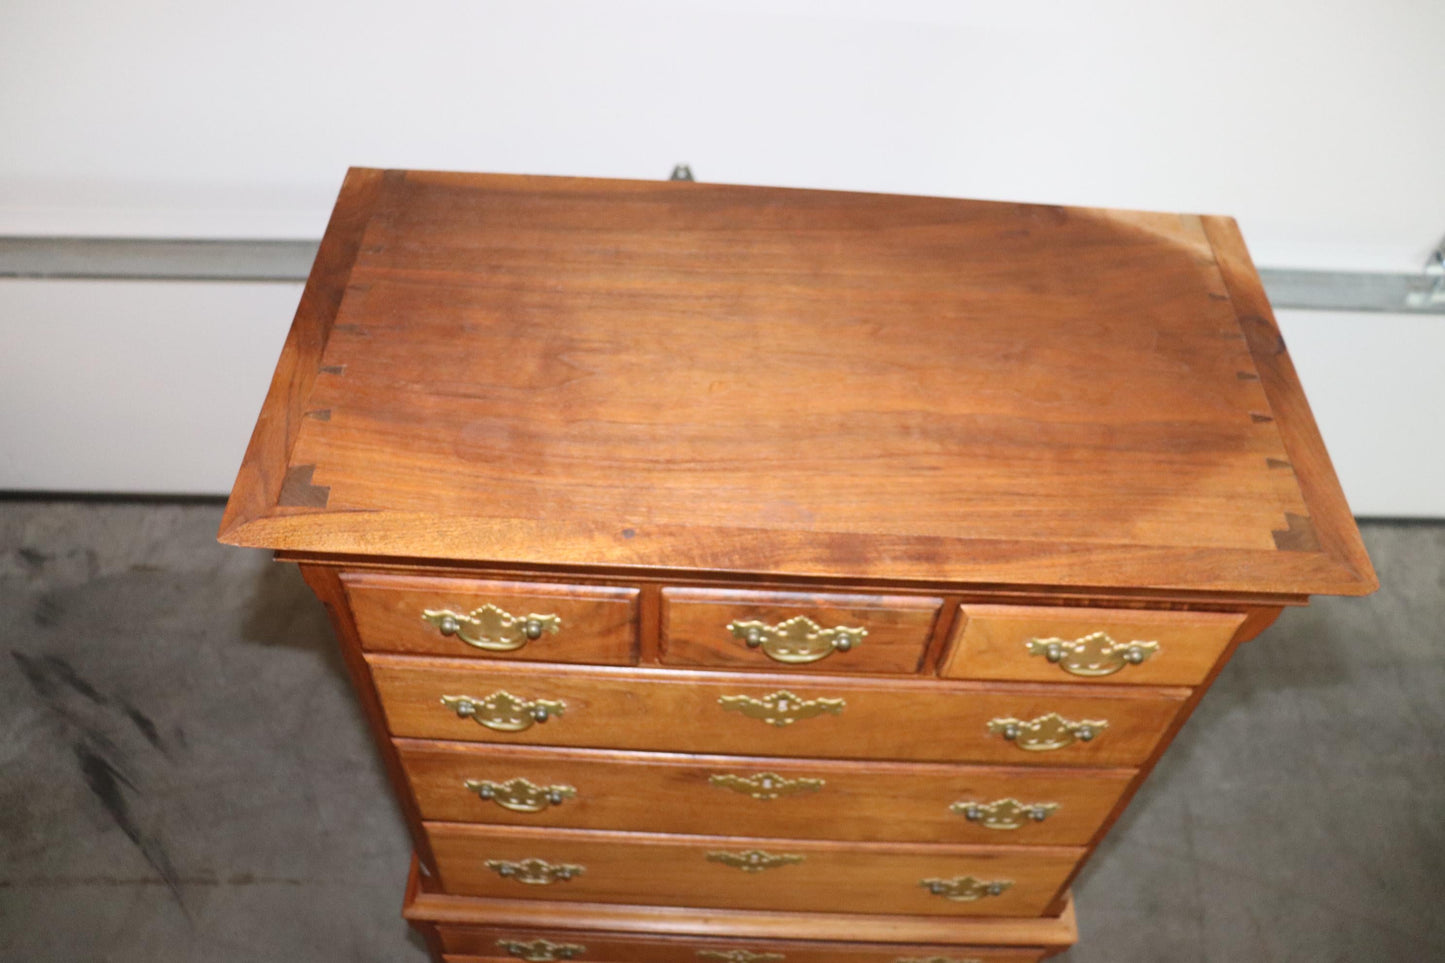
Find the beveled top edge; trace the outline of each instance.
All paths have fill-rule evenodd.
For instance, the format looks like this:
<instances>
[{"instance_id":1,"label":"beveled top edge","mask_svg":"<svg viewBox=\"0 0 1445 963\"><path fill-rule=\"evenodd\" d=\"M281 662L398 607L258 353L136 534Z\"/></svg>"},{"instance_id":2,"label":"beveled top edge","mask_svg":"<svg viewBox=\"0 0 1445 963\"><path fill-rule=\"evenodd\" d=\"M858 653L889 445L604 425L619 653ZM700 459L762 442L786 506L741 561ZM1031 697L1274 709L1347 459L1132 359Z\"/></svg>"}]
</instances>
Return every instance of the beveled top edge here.
<instances>
[{"instance_id":1,"label":"beveled top edge","mask_svg":"<svg viewBox=\"0 0 1445 963\"><path fill-rule=\"evenodd\" d=\"M1266 551L1127 545L1055 545L963 539L817 534L824 549L780 563L768 540L778 534L742 528L700 528L647 534L552 526L531 520L377 511L322 511L279 506L289 457L322 352L366 228L388 184L407 173L354 167L347 174L227 507L218 536L223 543L301 553L362 557L445 558L465 562L530 565L561 564L598 570L643 569L809 579L889 578L902 583L1084 587L1295 596L1313 594L1364 595L1379 586L1235 221L1206 215L1202 220L1284 436L1320 543L1318 550ZM521 185L562 181L655 189L664 182L425 172L428 176ZM701 186L675 181L671 190Z\"/></svg>"}]
</instances>

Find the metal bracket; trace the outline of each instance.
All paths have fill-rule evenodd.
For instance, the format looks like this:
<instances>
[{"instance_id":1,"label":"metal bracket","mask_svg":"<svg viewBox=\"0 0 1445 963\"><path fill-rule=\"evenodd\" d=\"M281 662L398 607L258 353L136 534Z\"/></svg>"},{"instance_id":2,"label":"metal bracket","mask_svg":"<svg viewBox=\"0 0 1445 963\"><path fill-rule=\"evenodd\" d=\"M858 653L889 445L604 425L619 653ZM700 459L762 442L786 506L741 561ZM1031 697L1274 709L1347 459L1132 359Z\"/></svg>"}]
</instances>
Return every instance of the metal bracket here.
<instances>
[{"instance_id":1,"label":"metal bracket","mask_svg":"<svg viewBox=\"0 0 1445 963\"><path fill-rule=\"evenodd\" d=\"M1433 280L1427 289L1410 291L1407 295L1407 303L1416 310L1429 311L1445 306L1445 238L1443 238L1430 255L1423 273L1425 278Z\"/></svg>"},{"instance_id":2,"label":"metal bracket","mask_svg":"<svg viewBox=\"0 0 1445 963\"><path fill-rule=\"evenodd\" d=\"M693 173L689 165L685 163L678 163L674 167L670 175L669 180L674 181L686 181L691 182L695 180Z\"/></svg>"}]
</instances>

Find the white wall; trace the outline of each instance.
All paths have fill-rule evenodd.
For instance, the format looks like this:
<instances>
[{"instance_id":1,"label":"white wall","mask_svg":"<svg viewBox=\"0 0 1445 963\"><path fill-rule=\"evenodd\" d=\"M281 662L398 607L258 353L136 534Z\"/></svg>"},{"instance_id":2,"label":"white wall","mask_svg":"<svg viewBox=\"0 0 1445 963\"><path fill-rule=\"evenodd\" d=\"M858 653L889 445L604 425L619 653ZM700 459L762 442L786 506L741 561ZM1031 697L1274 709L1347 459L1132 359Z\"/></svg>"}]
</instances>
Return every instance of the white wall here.
<instances>
[{"instance_id":1,"label":"white wall","mask_svg":"<svg viewBox=\"0 0 1445 963\"><path fill-rule=\"evenodd\" d=\"M8 0L0 4L0 233L318 237L345 166L353 164L659 178L686 159L701 179L1235 214L1261 265L1416 271L1445 227L1445 126L1436 119L1445 77L1445 5L1434 0L1090 2L1086 0L670 0L666 2L271 0L226 4L140 0ZM221 437L252 418L295 293L233 285L186 292L159 285L80 286L12 281L0 294L0 487L224 490L242 443ZM1286 319L1286 331L1358 511L1445 514L1445 493L1403 491L1400 476L1440 477L1442 466L1418 439L1445 405L1445 389L1394 377L1392 350L1422 366L1438 355L1439 321L1314 315ZM180 414L154 343L199 371L225 371L208 381L215 420ZM105 358L80 396L59 397L72 364L61 350ZM203 466L212 445L225 470Z\"/></svg>"},{"instance_id":2,"label":"white wall","mask_svg":"<svg viewBox=\"0 0 1445 963\"><path fill-rule=\"evenodd\" d=\"M140 493L225 494L233 483L300 295L300 284L265 284L0 280L0 331L0 490L97 491Z\"/></svg>"},{"instance_id":3,"label":"white wall","mask_svg":"<svg viewBox=\"0 0 1445 963\"><path fill-rule=\"evenodd\" d=\"M1445 317L1437 315L1395 315L1337 312L1279 311L1280 327L1352 509L1359 516L1445 518L1445 364Z\"/></svg>"}]
</instances>

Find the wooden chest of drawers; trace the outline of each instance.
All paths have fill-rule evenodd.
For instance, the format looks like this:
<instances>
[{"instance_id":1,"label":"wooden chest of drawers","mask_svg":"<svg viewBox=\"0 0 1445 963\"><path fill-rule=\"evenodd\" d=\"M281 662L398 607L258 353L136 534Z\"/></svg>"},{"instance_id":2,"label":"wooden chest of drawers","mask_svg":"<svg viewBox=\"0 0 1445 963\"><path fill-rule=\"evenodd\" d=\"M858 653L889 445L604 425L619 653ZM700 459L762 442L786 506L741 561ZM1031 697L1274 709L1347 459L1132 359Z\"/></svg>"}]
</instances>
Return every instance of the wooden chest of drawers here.
<instances>
[{"instance_id":1,"label":"wooden chest of drawers","mask_svg":"<svg viewBox=\"0 0 1445 963\"><path fill-rule=\"evenodd\" d=\"M354 170L348 175L226 512L221 538L297 561L330 615L413 835L417 854L404 910L440 960L1035 962L1074 941L1069 885L1234 649L1312 593L1365 594L1377 583L1237 230L1230 219L709 185Z\"/></svg>"}]
</instances>

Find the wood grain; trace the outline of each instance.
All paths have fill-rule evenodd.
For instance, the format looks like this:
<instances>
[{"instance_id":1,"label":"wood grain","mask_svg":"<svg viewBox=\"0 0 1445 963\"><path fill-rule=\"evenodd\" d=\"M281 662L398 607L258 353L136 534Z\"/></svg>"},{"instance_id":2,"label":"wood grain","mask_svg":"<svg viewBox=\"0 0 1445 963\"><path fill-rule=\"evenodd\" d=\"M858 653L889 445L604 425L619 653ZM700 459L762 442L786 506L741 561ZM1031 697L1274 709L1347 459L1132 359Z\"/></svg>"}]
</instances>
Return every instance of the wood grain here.
<instances>
[{"instance_id":1,"label":"wood grain","mask_svg":"<svg viewBox=\"0 0 1445 963\"><path fill-rule=\"evenodd\" d=\"M383 711L366 663L337 570L326 566L302 565L299 570L307 584L323 604L338 642L343 661L375 746L381 757L392 789L410 833L422 870L432 872L435 865L416 802L409 789L401 760L388 734Z\"/></svg>"},{"instance_id":2,"label":"wood grain","mask_svg":"<svg viewBox=\"0 0 1445 963\"><path fill-rule=\"evenodd\" d=\"M363 647L369 650L489 659L627 665L637 661L638 615L638 590L629 588L419 577L352 572L342 576ZM557 633L546 633L513 651L490 651L441 634L435 626L420 619L422 611L446 609L464 615L486 604L494 604L519 618L531 613L555 615L562 619Z\"/></svg>"},{"instance_id":3,"label":"wood grain","mask_svg":"<svg viewBox=\"0 0 1445 963\"><path fill-rule=\"evenodd\" d=\"M1134 775L1132 770L1062 769L852 762L459 744L400 739L396 745L423 818L436 821L701 834L721 834L845 840L1001 844L1087 845ZM463 786L469 778L501 782L522 777L539 786L566 785L576 789L576 797L536 813L515 812L479 798ZM1012 796L1025 804L1056 803L1060 808L1043 821L1027 821L1017 829L990 829L949 809L956 802L992 803ZM761 776L822 781L815 791L762 800L709 782L713 775Z\"/></svg>"},{"instance_id":4,"label":"wood grain","mask_svg":"<svg viewBox=\"0 0 1445 963\"><path fill-rule=\"evenodd\" d=\"M939 673L945 677L974 679L1123 684L1195 685L1205 678L1246 617L1243 613L1160 612L1017 606L970 605L963 606L950 649ZM1135 641L1158 643L1158 650L1140 665L1125 664L1119 671L1105 676L1089 677L1074 675L1040 655L1031 654L1026 644L1033 639L1077 640L1102 631L1120 645Z\"/></svg>"},{"instance_id":5,"label":"wood grain","mask_svg":"<svg viewBox=\"0 0 1445 963\"><path fill-rule=\"evenodd\" d=\"M1205 217L1203 224L1276 419L1288 454L1290 470L1311 509L1308 528L1316 540L1313 550L1328 556L1341 568L1341 579L1352 578L1358 589L1347 594L1368 594L1378 588L1379 583L1337 477L1261 283L1236 222L1228 217ZM1300 521L1295 519L1289 527L1298 528Z\"/></svg>"},{"instance_id":6,"label":"wood grain","mask_svg":"<svg viewBox=\"0 0 1445 963\"><path fill-rule=\"evenodd\" d=\"M897 959L900 946L970 948L995 963L1059 951L1075 938L1067 887L1236 647L1311 593L1365 594L1378 584L1237 228L1230 219L716 185L355 170L348 174L222 523L221 539L297 557L329 612L421 857L406 904L434 956L500 960L494 942L444 942L439 926L586 934L615 961L694 958L698 940L788 941L790 961ZM869 628L862 644L800 668L774 663L724 630L734 618L776 622L794 615ZM506 655L472 650L420 623L420 608L472 609L490 601L515 614L555 611L565 628ZM1099 630L1160 642L1158 655L1104 678L1077 678L1022 650L1027 636L1077 637ZM500 692L565 701L565 710L520 733L495 733L441 705L441 696ZM1109 723L1093 741L1033 754L987 731L990 719L1050 714ZM946 905L916 884L941 859L951 872L1006 868L1019 884L998 900ZM459 785L475 777L574 785L578 794L539 814L508 813ZM973 796L1061 803L1049 819L998 835L947 810ZM584 861L589 873L543 892L488 874L481 861L496 857ZM841 699L838 706L783 728L725 710L721 696ZM710 784L719 772L821 781L817 792L760 801ZM698 858L748 846L803 853L805 862L754 876Z\"/></svg>"},{"instance_id":7,"label":"wood grain","mask_svg":"<svg viewBox=\"0 0 1445 963\"><path fill-rule=\"evenodd\" d=\"M1039 916L1060 892L1083 850L1064 847L970 847L889 843L848 843L725 836L690 836L429 823L425 825L436 857L440 884L447 893L472 896L742 909L879 913L939 916ZM584 867L586 871L568 881L539 886L504 878L485 866L488 860L521 862L530 859ZM1003 894L966 903L931 894L919 882L926 878L952 878L965 875L1014 883ZM758 872L749 872L708 859L715 852L743 853L755 850L803 857L800 862Z\"/></svg>"},{"instance_id":8,"label":"wood grain","mask_svg":"<svg viewBox=\"0 0 1445 963\"><path fill-rule=\"evenodd\" d=\"M383 171L353 168L346 176L297 309L221 523L222 534L266 514L285 515L282 493L288 471L289 455L303 423L309 397L335 316L345 293L362 237L382 193Z\"/></svg>"},{"instance_id":9,"label":"wood grain","mask_svg":"<svg viewBox=\"0 0 1445 963\"><path fill-rule=\"evenodd\" d=\"M1050 954L1065 948L1078 939L1073 901L1066 893L1059 915L1035 918L987 917L958 918L865 914L805 913L569 902L541 899L495 899L449 895L439 891L437 882L421 876L414 858L402 914L408 921L433 928L446 925L523 927L576 935L601 931L633 935L674 935L720 939L836 940L845 927L850 940L891 944L936 943L1022 948L1042 945Z\"/></svg>"},{"instance_id":10,"label":"wood grain","mask_svg":"<svg viewBox=\"0 0 1445 963\"><path fill-rule=\"evenodd\" d=\"M861 947L857 952L833 954L826 950L808 951L796 951L785 958L790 961L798 960L804 963L826 963L831 960L841 960L856 963L867 961L874 963L895 963L899 959L919 959L915 957L899 957L876 949L866 950ZM967 953L966 959L976 959L983 963L1034 963L1044 958L1044 950L1005 950L970 947L954 947L954 951ZM447 963L515 963L516 957L485 957L455 954L446 954L437 958ZM665 955L674 952L674 948L658 948L647 956L634 958L640 960L675 961L700 959L695 956ZM736 942L720 943L715 941L706 946L716 949L740 948L745 945ZM904 947L905 951L911 952L913 948Z\"/></svg>"},{"instance_id":11,"label":"wood grain","mask_svg":"<svg viewBox=\"0 0 1445 963\"><path fill-rule=\"evenodd\" d=\"M971 957L991 963L1037 963L1045 949L996 948L938 944L902 944L884 945L850 942L709 939L690 937L644 937L588 932L581 933L513 927L473 927L445 925L438 927L442 945L453 960L508 959L508 954L499 951L498 941L532 942L539 940L585 947L585 951L573 959L601 963L707 963L698 951L745 951L756 954L779 954L789 963L893 963L902 958L946 957L955 958Z\"/></svg>"},{"instance_id":12,"label":"wood grain","mask_svg":"<svg viewBox=\"0 0 1445 963\"><path fill-rule=\"evenodd\" d=\"M1221 656L1215 663L1202 683L1192 689L1184 705L1170 723L1165 734L1147 760L1140 766L1131 784L1120 799L1115 809L1100 828L1089 845L1085 859L1079 863L1069 884L1073 883L1079 871L1096 851L1154 769L1240 645L1251 639L1270 624L1279 613L1278 609L1260 608L1251 611ZM1050 913L1061 912L1065 908L1067 896L1060 896L1049 909Z\"/></svg>"},{"instance_id":13,"label":"wood grain","mask_svg":"<svg viewBox=\"0 0 1445 963\"><path fill-rule=\"evenodd\" d=\"M732 589L667 588L662 591L662 663L671 665L759 669L767 671L888 673L907 674L917 673L942 604L940 598L923 596L878 596L780 592L751 592ZM808 617L824 629L841 626L865 629L866 636L846 652L835 652L818 661L804 664L783 664L769 657L763 648L751 648L727 628L733 621L757 621L772 626L798 616Z\"/></svg>"},{"instance_id":14,"label":"wood grain","mask_svg":"<svg viewBox=\"0 0 1445 963\"><path fill-rule=\"evenodd\" d=\"M1284 440L1306 409L1296 383L1259 357L1230 297L1253 272L1231 255L1229 286L1199 218L911 197L667 183L388 172L351 268L352 294L339 303L315 380L268 404L331 411L329 420L305 419L283 458L269 448L251 459L267 477L310 465L310 485L328 492L325 508L238 502L222 532L226 541L299 551L823 577L1303 594L1368 591L1327 459L1291 457Z\"/></svg>"},{"instance_id":15,"label":"wood grain","mask_svg":"<svg viewBox=\"0 0 1445 963\"><path fill-rule=\"evenodd\" d=\"M575 668L490 664L405 656L367 655L391 733L404 737L501 743L747 755L991 763L1056 766L1134 766L1148 757L1190 690L1136 687L999 685L830 677L795 677L632 669ZM501 689L524 699L562 700L566 713L520 732L497 732L455 714L439 701L445 695L487 696ZM1027 752L987 730L989 720L1000 717L1033 718L1054 712L1074 721L1104 719L1110 725L1097 738L1054 751ZM722 708L719 697L741 695L760 699L784 689L803 699L842 698L847 705L837 714L822 714L781 727Z\"/></svg>"}]
</instances>

